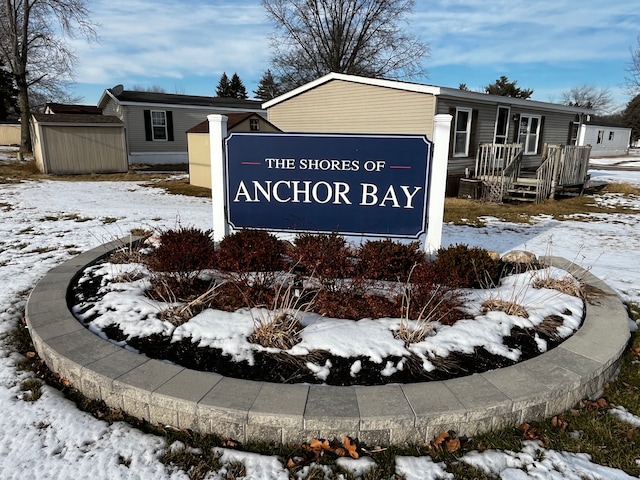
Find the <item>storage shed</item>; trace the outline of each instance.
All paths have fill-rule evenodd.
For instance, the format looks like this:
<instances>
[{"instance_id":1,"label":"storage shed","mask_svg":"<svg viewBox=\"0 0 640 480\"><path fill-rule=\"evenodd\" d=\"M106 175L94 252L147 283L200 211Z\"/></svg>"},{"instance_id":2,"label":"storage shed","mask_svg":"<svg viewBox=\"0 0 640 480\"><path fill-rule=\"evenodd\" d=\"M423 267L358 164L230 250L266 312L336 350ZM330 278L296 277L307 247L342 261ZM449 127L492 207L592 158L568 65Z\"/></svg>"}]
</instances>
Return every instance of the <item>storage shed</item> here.
<instances>
[{"instance_id":1,"label":"storage shed","mask_svg":"<svg viewBox=\"0 0 640 480\"><path fill-rule=\"evenodd\" d=\"M33 153L38 169L44 173L55 174L119 173L128 171L124 127L124 123L114 116L75 114L33 114L31 118Z\"/></svg>"}]
</instances>

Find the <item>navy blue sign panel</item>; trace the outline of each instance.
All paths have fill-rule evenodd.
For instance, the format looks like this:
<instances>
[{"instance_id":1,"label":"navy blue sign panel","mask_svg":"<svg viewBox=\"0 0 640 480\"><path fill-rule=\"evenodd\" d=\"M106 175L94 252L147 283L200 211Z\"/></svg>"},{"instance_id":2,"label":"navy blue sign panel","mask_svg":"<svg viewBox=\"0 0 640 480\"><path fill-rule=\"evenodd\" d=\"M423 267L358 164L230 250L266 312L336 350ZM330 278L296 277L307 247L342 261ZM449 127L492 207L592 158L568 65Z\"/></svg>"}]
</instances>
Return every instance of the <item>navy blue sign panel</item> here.
<instances>
[{"instance_id":1,"label":"navy blue sign panel","mask_svg":"<svg viewBox=\"0 0 640 480\"><path fill-rule=\"evenodd\" d=\"M283 231L339 232L345 234L416 238L426 232L427 218L428 183L433 145L425 136L385 135L346 135L233 133L226 140L226 156L228 221L233 228L253 228Z\"/></svg>"}]
</instances>

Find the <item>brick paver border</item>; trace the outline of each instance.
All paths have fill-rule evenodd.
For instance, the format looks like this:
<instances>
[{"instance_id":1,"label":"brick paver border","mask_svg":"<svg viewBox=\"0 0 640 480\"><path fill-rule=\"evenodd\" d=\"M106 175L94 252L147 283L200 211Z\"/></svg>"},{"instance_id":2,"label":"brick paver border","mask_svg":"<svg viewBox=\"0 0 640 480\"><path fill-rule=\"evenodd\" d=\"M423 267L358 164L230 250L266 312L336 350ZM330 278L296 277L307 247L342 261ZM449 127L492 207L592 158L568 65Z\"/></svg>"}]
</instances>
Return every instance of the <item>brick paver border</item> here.
<instances>
[{"instance_id":1,"label":"brick paver border","mask_svg":"<svg viewBox=\"0 0 640 480\"><path fill-rule=\"evenodd\" d=\"M108 405L150 422L229 437L245 442L250 439L281 443L305 441L312 437L330 438L345 435L357 437L369 444L385 445L428 441L443 431L454 430L460 434L471 435L548 417L566 410L583 398L596 396L617 372L621 358L630 338L627 312L619 297L604 283L586 270L560 257L545 257L543 261L570 272L596 292L588 297L585 323L573 336L551 351L513 366L450 380L425 383L342 387L319 385L284 385L229 378L213 373L196 371L149 358L121 348L92 333L73 317L68 306L69 287L85 267L98 261L113 251L128 244L128 239L111 242L84 253L51 270L36 286L29 297L26 309L26 321L37 352L51 370L58 373L89 398L104 400Z\"/></svg>"}]
</instances>

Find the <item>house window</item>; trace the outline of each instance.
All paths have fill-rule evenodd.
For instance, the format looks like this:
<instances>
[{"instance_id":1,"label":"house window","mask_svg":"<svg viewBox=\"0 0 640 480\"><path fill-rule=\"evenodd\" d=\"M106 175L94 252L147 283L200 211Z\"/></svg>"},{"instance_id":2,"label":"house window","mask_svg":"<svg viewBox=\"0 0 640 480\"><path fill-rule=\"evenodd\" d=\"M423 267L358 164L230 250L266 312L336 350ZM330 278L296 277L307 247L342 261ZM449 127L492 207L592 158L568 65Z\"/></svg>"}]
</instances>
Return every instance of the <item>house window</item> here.
<instances>
[{"instance_id":1,"label":"house window","mask_svg":"<svg viewBox=\"0 0 640 480\"><path fill-rule=\"evenodd\" d=\"M610 131L609 134L609 141L613 141L614 139L614 131Z\"/></svg>"},{"instance_id":2,"label":"house window","mask_svg":"<svg viewBox=\"0 0 640 480\"><path fill-rule=\"evenodd\" d=\"M597 139L597 144L601 144L603 143L604 131L605 130L598 130Z\"/></svg>"},{"instance_id":3,"label":"house window","mask_svg":"<svg viewBox=\"0 0 640 480\"><path fill-rule=\"evenodd\" d=\"M510 111L510 107L504 107L500 106L497 111L496 122L494 136L494 143L499 144L507 144L509 125Z\"/></svg>"},{"instance_id":4,"label":"house window","mask_svg":"<svg viewBox=\"0 0 640 480\"><path fill-rule=\"evenodd\" d=\"M167 128L166 111L151 111L151 122L153 139L154 141L163 140L167 140L168 137L167 132Z\"/></svg>"},{"instance_id":5,"label":"house window","mask_svg":"<svg viewBox=\"0 0 640 480\"><path fill-rule=\"evenodd\" d=\"M454 157L464 157L468 156L471 130L472 110L464 108L456 108L454 138L454 152L453 150Z\"/></svg>"},{"instance_id":6,"label":"house window","mask_svg":"<svg viewBox=\"0 0 640 480\"><path fill-rule=\"evenodd\" d=\"M250 119L250 130L253 131L259 131L260 129L259 119Z\"/></svg>"},{"instance_id":7,"label":"house window","mask_svg":"<svg viewBox=\"0 0 640 480\"><path fill-rule=\"evenodd\" d=\"M538 142L540 135L541 116L537 115L528 115L522 114L520 117L520 121L518 133L518 142L523 145L524 154L530 155L534 155L538 153Z\"/></svg>"}]
</instances>

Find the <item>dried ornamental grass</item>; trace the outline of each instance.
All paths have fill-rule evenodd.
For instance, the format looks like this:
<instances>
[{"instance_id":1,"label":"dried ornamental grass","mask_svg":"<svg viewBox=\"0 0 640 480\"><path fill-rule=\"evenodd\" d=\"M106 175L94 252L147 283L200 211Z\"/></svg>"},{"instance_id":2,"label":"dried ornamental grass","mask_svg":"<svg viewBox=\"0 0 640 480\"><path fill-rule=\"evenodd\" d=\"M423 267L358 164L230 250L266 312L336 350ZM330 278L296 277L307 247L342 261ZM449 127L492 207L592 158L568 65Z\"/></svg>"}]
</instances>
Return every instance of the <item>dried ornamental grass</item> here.
<instances>
[{"instance_id":1,"label":"dried ornamental grass","mask_svg":"<svg viewBox=\"0 0 640 480\"><path fill-rule=\"evenodd\" d=\"M513 315L525 318L529 318L529 315L523 306L514 301L495 298L490 298L482 303L481 308L481 313L486 313L492 311L498 311L503 312L509 315Z\"/></svg>"},{"instance_id":2,"label":"dried ornamental grass","mask_svg":"<svg viewBox=\"0 0 640 480\"><path fill-rule=\"evenodd\" d=\"M301 341L299 334L303 328L299 320L300 312L310 311L315 297L306 302L301 300L300 296L296 295L294 283L289 283L286 287L281 283L278 287L274 298L272 308L254 318L254 331L248 338L249 342L258 344L264 347L288 350Z\"/></svg>"},{"instance_id":3,"label":"dried ornamental grass","mask_svg":"<svg viewBox=\"0 0 640 480\"><path fill-rule=\"evenodd\" d=\"M159 319L170 323L176 326L180 326L188 321L203 310L208 307L211 302L218 294L218 290L222 283L214 286L196 298L183 305L172 306L162 311L158 314Z\"/></svg>"},{"instance_id":4,"label":"dried ornamental grass","mask_svg":"<svg viewBox=\"0 0 640 480\"><path fill-rule=\"evenodd\" d=\"M585 290L582 284L571 277L567 276L560 278L553 278L549 276L539 276L534 279L532 284L534 288L539 289L545 288L546 289L552 289L560 292L569 295L584 299L585 297Z\"/></svg>"}]
</instances>

